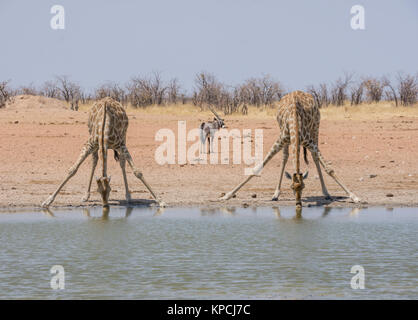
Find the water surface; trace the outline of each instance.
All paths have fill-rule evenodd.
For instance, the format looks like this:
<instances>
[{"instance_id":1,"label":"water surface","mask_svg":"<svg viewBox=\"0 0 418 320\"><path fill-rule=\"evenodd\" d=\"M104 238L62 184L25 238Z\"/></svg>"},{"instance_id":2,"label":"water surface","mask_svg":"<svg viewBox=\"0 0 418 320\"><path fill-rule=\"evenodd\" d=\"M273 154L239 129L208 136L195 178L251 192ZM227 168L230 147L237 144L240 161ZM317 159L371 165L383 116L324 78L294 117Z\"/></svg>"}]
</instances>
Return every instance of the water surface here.
<instances>
[{"instance_id":1,"label":"water surface","mask_svg":"<svg viewBox=\"0 0 418 320\"><path fill-rule=\"evenodd\" d=\"M112 207L107 215L102 216L102 208L66 210L50 212L0 213L0 299L7 299L251 299L418 299L418 210L414 208L329 209L320 207L304 208L302 215L297 215L294 208L229 208L212 210L195 208L169 208L163 211L152 208L136 208ZM63 265L65 272L65 290L53 290L50 286L51 275L50 270L53 265ZM353 276L350 272L352 265L361 265L365 271L365 289L352 290L350 283Z\"/></svg>"}]
</instances>

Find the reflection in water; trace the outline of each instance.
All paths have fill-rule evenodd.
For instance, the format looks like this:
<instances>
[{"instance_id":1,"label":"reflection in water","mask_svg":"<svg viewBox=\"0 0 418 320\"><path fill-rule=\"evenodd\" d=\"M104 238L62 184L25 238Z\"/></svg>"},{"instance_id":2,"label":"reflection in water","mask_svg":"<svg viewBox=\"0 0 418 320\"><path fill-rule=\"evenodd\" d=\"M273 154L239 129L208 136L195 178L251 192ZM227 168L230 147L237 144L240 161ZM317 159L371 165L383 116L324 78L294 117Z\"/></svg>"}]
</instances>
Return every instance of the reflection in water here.
<instances>
[{"instance_id":1,"label":"reflection in water","mask_svg":"<svg viewBox=\"0 0 418 320\"><path fill-rule=\"evenodd\" d=\"M48 208L43 208L42 210L44 214L50 217L55 217L55 216L52 211Z\"/></svg>"},{"instance_id":2,"label":"reflection in water","mask_svg":"<svg viewBox=\"0 0 418 320\"><path fill-rule=\"evenodd\" d=\"M359 214L360 210L360 208L354 208L350 211L349 216L357 216Z\"/></svg>"},{"instance_id":3,"label":"reflection in water","mask_svg":"<svg viewBox=\"0 0 418 320\"><path fill-rule=\"evenodd\" d=\"M297 220L299 220L303 219L302 214L302 208L296 206L295 211L295 217L294 215L292 219ZM323 212L321 216L323 218L327 217L329 214L334 208L330 207L323 207ZM273 211L278 219L285 219L281 214L279 207L272 207ZM358 215L361 209L359 208L352 208L348 215L351 217L354 217Z\"/></svg>"},{"instance_id":4,"label":"reflection in water","mask_svg":"<svg viewBox=\"0 0 418 320\"><path fill-rule=\"evenodd\" d=\"M165 207L157 207L157 210L155 212L153 216L158 216L163 214L165 210Z\"/></svg>"},{"instance_id":5,"label":"reflection in water","mask_svg":"<svg viewBox=\"0 0 418 320\"><path fill-rule=\"evenodd\" d=\"M92 217L90 213L90 208L83 208L83 214L90 219L100 220L107 221L109 218L110 211L110 207L108 206L106 206L102 208L102 216L100 217ZM126 207L125 214L125 216L121 219L125 219L128 218L131 214L133 210L133 207Z\"/></svg>"},{"instance_id":6,"label":"reflection in water","mask_svg":"<svg viewBox=\"0 0 418 320\"><path fill-rule=\"evenodd\" d=\"M295 215L290 219L292 220L302 220L302 208L300 207L296 207L295 211ZM282 217L279 207L272 207L273 211L278 219L283 220L289 220L289 219Z\"/></svg>"},{"instance_id":7,"label":"reflection in water","mask_svg":"<svg viewBox=\"0 0 418 320\"><path fill-rule=\"evenodd\" d=\"M233 207L202 211L198 208L166 208L163 214L155 208L112 206L109 210L96 206L87 208L58 209L22 213L0 214L0 292L3 299L197 299L296 299L300 298L315 299L416 299L418 295L418 244L415 239L418 228L418 218L415 208L396 208L391 213L382 208L303 207L303 213L296 211L294 206L258 207L255 215L252 208ZM70 276L70 284L62 291L46 290L49 269L56 264L62 265ZM364 266L372 281L365 279L366 290L352 290L350 284L350 268L357 264Z\"/></svg>"},{"instance_id":8,"label":"reflection in water","mask_svg":"<svg viewBox=\"0 0 418 320\"><path fill-rule=\"evenodd\" d=\"M235 215L236 213L236 208L234 207L224 207L220 208L220 210L221 212L226 214L229 215Z\"/></svg>"}]
</instances>

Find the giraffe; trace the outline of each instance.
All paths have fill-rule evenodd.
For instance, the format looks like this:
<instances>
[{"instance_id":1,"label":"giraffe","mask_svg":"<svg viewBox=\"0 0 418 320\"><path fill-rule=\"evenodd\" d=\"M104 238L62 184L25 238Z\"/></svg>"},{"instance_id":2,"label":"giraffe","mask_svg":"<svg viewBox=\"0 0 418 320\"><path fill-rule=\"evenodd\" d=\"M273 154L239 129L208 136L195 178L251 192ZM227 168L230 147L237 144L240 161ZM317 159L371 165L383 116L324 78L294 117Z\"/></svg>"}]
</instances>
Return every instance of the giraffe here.
<instances>
[{"instance_id":1,"label":"giraffe","mask_svg":"<svg viewBox=\"0 0 418 320\"><path fill-rule=\"evenodd\" d=\"M42 204L42 207L48 207L55 199L57 195L70 178L74 176L80 166L87 157L92 153L92 166L88 184L87 190L82 200L87 201L90 196L90 191L94 173L100 157L102 166L102 176L96 179L98 190L102 198L103 207L108 206L108 201L110 190L110 179L112 178L107 176L107 149L114 149L115 159L119 162L122 172L124 182L126 199L129 203L131 196L128 187L125 165L127 161L135 176L142 181L160 207L166 205L159 199L145 180L140 170L135 166L131 156L126 146L126 136L128 125L128 117L122 105L108 96L96 102L89 111L88 121L89 137L87 141L84 145L78 159L75 163L69 170L68 174L53 194L48 197Z\"/></svg>"},{"instance_id":2,"label":"giraffe","mask_svg":"<svg viewBox=\"0 0 418 320\"><path fill-rule=\"evenodd\" d=\"M325 172L333 178L337 183L349 196L353 202L360 202L360 199L346 187L336 175L334 171L325 161L318 147L318 142L320 118L320 113L318 108L314 102L312 95L301 91L295 91L286 95L279 101L277 119L280 130L280 135L265 158L262 163L255 167L252 174L250 175L230 192L221 197L220 200L227 200L234 196L239 189L255 176L259 174L264 166L283 148L283 157L280 172L279 182L273 196L272 201L277 201L280 193L283 175L287 161L289 157L289 145L292 146L292 151L294 171L293 176L286 172L286 177L292 181L291 186L296 199L296 206L301 208L301 204L302 191L305 187L304 182L308 175L307 171L303 175L300 171L300 145L303 146L305 163L308 163L306 150L310 151L316 167L320 181L323 195L328 199L331 199L326 187L324 181L321 171L320 164L324 167Z\"/></svg>"}]
</instances>

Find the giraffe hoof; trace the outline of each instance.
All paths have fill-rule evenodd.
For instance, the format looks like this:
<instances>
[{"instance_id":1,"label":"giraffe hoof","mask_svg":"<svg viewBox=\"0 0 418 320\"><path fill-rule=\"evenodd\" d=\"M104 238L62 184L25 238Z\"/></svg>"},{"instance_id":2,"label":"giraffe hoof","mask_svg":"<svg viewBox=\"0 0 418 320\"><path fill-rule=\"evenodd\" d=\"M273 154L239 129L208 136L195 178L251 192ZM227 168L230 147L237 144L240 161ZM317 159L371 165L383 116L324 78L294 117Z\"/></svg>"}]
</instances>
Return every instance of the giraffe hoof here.
<instances>
[{"instance_id":1,"label":"giraffe hoof","mask_svg":"<svg viewBox=\"0 0 418 320\"><path fill-rule=\"evenodd\" d=\"M162 201L157 201L159 207L163 208L166 207L166 203Z\"/></svg>"},{"instance_id":2,"label":"giraffe hoof","mask_svg":"<svg viewBox=\"0 0 418 320\"><path fill-rule=\"evenodd\" d=\"M53 201L52 197L49 197L48 199L44 201L41 205L43 208L48 208L49 206L52 202Z\"/></svg>"},{"instance_id":3,"label":"giraffe hoof","mask_svg":"<svg viewBox=\"0 0 418 320\"><path fill-rule=\"evenodd\" d=\"M218 199L220 200L228 200L234 196L228 193L223 196Z\"/></svg>"},{"instance_id":4,"label":"giraffe hoof","mask_svg":"<svg viewBox=\"0 0 418 320\"><path fill-rule=\"evenodd\" d=\"M325 200L332 200L332 197L330 195L326 195L324 196Z\"/></svg>"},{"instance_id":5,"label":"giraffe hoof","mask_svg":"<svg viewBox=\"0 0 418 320\"><path fill-rule=\"evenodd\" d=\"M271 201L278 201L278 197L274 196Z\"/></svg>"}]
</instances>

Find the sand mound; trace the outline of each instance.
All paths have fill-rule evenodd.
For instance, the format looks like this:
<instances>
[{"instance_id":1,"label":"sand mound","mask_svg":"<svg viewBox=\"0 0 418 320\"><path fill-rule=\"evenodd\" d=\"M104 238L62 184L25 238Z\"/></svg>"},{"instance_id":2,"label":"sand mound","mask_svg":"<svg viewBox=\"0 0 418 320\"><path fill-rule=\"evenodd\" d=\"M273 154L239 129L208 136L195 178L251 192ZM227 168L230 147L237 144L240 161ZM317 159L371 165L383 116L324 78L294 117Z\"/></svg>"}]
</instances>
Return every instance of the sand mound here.
<instances>
[{"instance_id":1,"label":"sand mound","mask_svg":"<svg viewBox=\"0 0 418 320\"><path fill-rule=\"evenodd\" d=\"M25 110L30 109L64 109L68 110L69 108L67 104L63 101L54 98L50 98L41 96L25 95L16 95L6 106L7 109Z\"/></svg>"}]
</instances>

